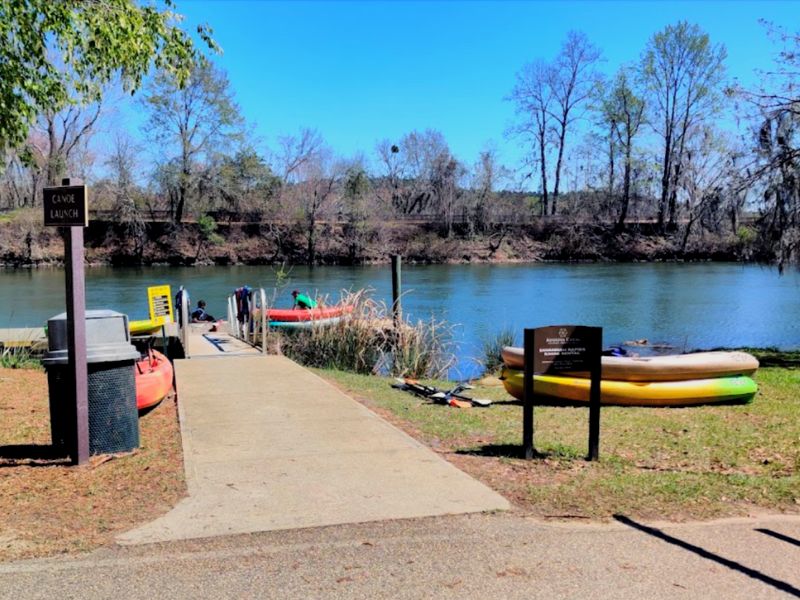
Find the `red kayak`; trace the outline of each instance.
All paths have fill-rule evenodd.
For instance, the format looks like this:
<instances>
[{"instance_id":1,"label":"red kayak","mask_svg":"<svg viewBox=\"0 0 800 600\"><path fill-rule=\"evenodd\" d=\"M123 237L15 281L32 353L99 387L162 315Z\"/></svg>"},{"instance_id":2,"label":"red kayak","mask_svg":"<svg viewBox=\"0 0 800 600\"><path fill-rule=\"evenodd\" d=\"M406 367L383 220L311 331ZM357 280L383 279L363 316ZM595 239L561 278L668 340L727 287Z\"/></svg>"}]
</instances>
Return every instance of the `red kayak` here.
<instances>
[{"instance_id":1,"label":"red kayak","mask_svg":"<svg viewBox=\"0 0 800 600\"><path fill-rule=\"evenodd\" d=\"M147 356L136 363L135 371L137 407L139 411L155 406L172 390L173 368L169 360L158 351L150 350Z\"/></svg>"},{"instance_id":2,"label":"red kayak","mask_svg":"<svg viewBox=\"0 0 800 600\"><path fill-rule=\"evenodd\" d=\"M352 305L339 304L334 306L320 308L306 309L267 309L267 317L271 321L296 322L335 318L352 313L353 309ZM259 310L255 310L253 314L253 319L258 318Z\"/></svg>"}]
</instances>

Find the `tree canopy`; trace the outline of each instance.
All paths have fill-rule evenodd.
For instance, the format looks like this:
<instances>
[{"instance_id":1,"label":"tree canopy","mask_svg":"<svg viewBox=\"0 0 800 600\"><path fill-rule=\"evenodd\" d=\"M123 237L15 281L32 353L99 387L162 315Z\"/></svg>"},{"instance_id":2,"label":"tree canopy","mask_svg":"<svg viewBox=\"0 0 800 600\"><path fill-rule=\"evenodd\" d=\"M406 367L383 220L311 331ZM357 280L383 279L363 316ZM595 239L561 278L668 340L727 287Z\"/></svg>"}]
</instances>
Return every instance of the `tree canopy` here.
<instances>
[{"instance_id":1,"label":"tree canopy","mask_svg":"<svg viewBox=\"0 0 800 600\"><path fill-rule=\"evenodd\" d=\"M95 101L100 96L100 87L118 76L124 89L132 93L141 86L143 78L152 66L169 72L183 84L200 54L190 36L180 28L181 16L174 12L172 0L164 0L163 5L140 5L134 0L0 0L0 148L17 146L25 140L29 127L40 113L59 110L68 105ZM209 47L216 48L207 26L200 26L197 33Z\"/></svg>"}]
</instances>

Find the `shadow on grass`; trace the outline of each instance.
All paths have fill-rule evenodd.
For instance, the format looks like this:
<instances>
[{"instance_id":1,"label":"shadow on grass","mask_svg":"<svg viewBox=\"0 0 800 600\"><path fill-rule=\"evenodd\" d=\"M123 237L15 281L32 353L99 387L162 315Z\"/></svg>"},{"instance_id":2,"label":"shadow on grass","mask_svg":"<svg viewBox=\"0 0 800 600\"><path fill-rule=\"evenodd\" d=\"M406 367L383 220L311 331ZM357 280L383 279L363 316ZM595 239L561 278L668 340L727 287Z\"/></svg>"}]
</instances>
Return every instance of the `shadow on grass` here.
<instances>
[{"instance_id":1,"label":"shadow on grass","mask_svg":"<svg viewBox=\"0 0 800 600\"><path fill-rule=\"evenodd\" d=\"M456 450L454 454L489 457L510 458L520 459L524 458L523 449L522 444L488 444L479 447L471 448L464 448ZM570 454L566 454L562 452L547 452L535 451L532 459L563 458L579 458Z\"/></svg>"},{"instance_id":2,"label":"shadow on grass","mask_svg":"<svg viewBox=\"0 0 800 600\"><path fill-rule=\"evenodd\" d=\"M12 445L0 446L0 468L4 468L24 466L51 466L68 463L70 460L63 449L51 445L35 444L21 444L17 445Z\"/></svg>"},{"instance_id":3,"label":"shadow on grass","mask_svg":"<svg viewBox=\"0 0 800 600\"><path fill-rule=\"evenodd\" d=\"M614 515L614 519L632 528L693 553L703 558L710 560L775 588L795 597L800 597L800 590L789 583L774 578L759 571L732 560L711 552L701 547L667 534L659 529L639 523L623 515Z\"/></svg>"}]
</instances>

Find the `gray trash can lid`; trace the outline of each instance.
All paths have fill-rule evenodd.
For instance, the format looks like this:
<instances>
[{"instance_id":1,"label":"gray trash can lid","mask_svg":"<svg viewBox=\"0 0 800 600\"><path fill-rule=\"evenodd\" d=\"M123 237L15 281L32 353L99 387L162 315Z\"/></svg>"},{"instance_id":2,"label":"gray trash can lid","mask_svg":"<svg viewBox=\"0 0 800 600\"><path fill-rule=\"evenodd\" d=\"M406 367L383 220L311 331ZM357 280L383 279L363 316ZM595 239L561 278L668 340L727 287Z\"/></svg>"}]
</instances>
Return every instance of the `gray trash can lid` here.
<instances>
[{"instance_id":1,"label":"gray trash can lid","mask_svg":"<svg viewBox=\"0 0 800 600\"><path fill-rule=\"evenodd\" d=\"M86 310L86 330L87 362L92 363L126 361L134 361L139 358L139 353L131 343L127 316L121 313L105 310ZM48 319L48 342L49 350L42 362L45 366L64 365L68 363L67 322L65 312Z\"/></svg>"}]
</instances>

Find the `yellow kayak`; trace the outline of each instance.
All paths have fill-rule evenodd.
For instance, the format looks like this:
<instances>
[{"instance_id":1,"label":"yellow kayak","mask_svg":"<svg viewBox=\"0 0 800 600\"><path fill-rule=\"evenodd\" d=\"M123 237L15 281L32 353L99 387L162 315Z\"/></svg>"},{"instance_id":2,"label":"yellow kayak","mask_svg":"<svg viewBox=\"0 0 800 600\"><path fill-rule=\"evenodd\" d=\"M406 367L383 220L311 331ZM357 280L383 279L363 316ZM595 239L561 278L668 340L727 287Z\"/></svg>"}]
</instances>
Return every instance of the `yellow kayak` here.
<instances>
[{"instance_id":1,"label":"yellow kayak","mask_svg":"<svg viewBox=\"0 0 800 600\"><path fill-rule=\"evenodd\" d=\"M757 386L753 380L746 376L733 376L690 380L650 382L637 382L601 379L601 404L608 405L649 406L684 406L715 403L749 402L757 391ZM590 379L584 378L536 375L534 379L535 394L546 399L569 403L589 403ZM501 378L507 392L518 399L523 399L523 371L504 368Z\"/></svg>"},{"instance_id":2,"label":"yellow kayak","mask_svg":"<svg viewBox=\"0 0 800 600\"><path fill-rule=\"evenodd\" d=\"M602 379L609 380L649 382L705 379L738 375L752 375L759 367L758 359L747 353L736 351L717 351L675 355L644 357L619 357L605 356L601 357L602 371ZM524 370L524 348L510 347L503 347L502 356L505 365L513 369ZM576 374L572 375L588 376L588 374Z\"/></svg>"},{"instance_id":3,"label":"yellow kayak","mask_svg":"<svg viewBox=\"0 0 800 600\"><path fill-rule=\"evenodd\" d=\"M130 321L129 324L130 333L135 336L140 335L148 335L160 332L161 328L161 324L153 320L149 319L145 320Z\"/></svg>"}]
</instances>

